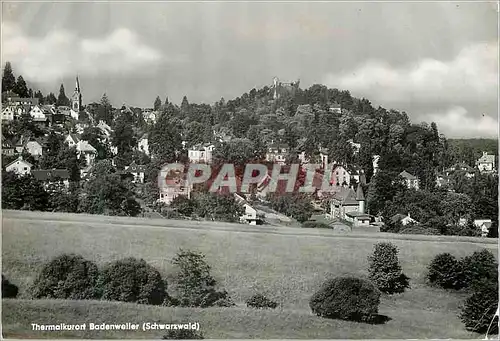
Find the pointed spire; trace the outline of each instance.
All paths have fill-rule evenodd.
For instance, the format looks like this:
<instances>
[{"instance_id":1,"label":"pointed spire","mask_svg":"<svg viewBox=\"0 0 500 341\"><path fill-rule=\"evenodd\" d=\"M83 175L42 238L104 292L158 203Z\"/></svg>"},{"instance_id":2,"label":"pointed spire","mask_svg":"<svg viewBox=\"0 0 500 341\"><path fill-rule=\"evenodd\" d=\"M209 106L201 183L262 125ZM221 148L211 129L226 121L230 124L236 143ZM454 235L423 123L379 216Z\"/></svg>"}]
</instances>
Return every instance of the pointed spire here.
<instances>
[{"instance_id":1,"label":"pointed spire","mask_svg":"<svg viewBox=\"0 0 500 341\"><path fill-rule=\"evenodd\" d=\"M77 74L76 79L76 84L75 91L76 91L80 92L80 88L78 76Z\"/></svg>"}]
</instances>

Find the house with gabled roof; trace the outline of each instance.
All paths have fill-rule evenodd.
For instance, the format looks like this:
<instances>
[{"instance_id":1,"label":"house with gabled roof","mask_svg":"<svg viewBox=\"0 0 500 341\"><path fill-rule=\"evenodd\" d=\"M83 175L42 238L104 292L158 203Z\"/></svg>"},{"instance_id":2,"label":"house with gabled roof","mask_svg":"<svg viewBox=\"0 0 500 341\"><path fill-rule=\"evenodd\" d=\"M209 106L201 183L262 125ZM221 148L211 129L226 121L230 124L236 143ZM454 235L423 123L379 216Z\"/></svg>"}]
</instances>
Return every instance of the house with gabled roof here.
<instances>
[{"instance_id":1,"label":"house with gabled roof","mask_svg":"<svg viewBox=\"0 0 500 341\"><path fill-rule=\"evenodd\" d=\"M2 109L2 120L5 121L14 121L15 111L14 107L10 106L7 106Z\"/></svg>"},{"instance_id":2,"label":"house with gabled roof","mask_svg":"<svg viewBox=\"0 0 500 341\"><path fill-rule=\"evenodd\" d=\"M418 221L417 221L411 217L409 213L407 215L399 213L397 214L396 214L390 218L393 223L400 223L404 226L405 226L411 223L412 224L418 224Z\"/></svg>"},{"instance_id":3,"label":"house with gabled roof","mask_svg":"<svg viewBox=\"0 0 500 341\"><path fill-rule=\"evenodd\" d=\"M404 179L405 185L406 183L407 188L412 189L418 190L419 188L419 181L417 177L412 174L411 174L405 170L398 175L400 176Z\"/></svg>"},{"instance_id":4,"label":"house with gabled roof","mask_svg":"<svg viewBox=\"0 0 500 341\"><path fill-rule=\"evenodd\" d=\"M93 163L97 154L97 150L87 141L83 140L79 140L76 145L76 149L78 153L78 157L80 158L80 157L84 156L86 161L87 166L89 166L93 165Z\"/></svg>"},{"instance_id":5,"label":"house with gabled roof","mask_svg":"<svg viewBox=\"0 0 500 341\"><path fill-rule=\"evenodd\" d=\"M65 143L66 143L71 147L76 147L77 144L80 140L80 136L77 134L71 133L67 135L65 139Z\"/></svg>"},{"instance_id":6,"label":"house with gabled roof","mask_svg":"<svg viewBox=\"0 0 500 341\"><path fill-rule=\"evenodd\" d=\"M346 166L339 164L333 166L331 183L337 186L345 186L349 187L353 181L354 182L359 183L362 172L361 169L353 165Z\"/></svg>"},{"instance_id":7,"label":"house with gabled roof","mask_svg":"<svg viewBox=\"0 0 500 341\"><path fill-rule=\"evenodd\" d=\"M133 178L132 182L137 183L144 183L145 174L146 170L146 166L144 165L137 165L134 160L130 165L125 167L125 171L128 173L132 174Z\"/></svg>"},{"instance_id":8,"label":"house with gabled roof","mask_svg":"<svg viewBox=\"0 0 500 341\"><path fill-rule=\"evenodd\" d=\"M25 160L24 160L22 156L18 156L20 157L16 160L6 165L5 170L8 172L13 172L21 176L23 175L30 174L33 165Z\"/></svg>"},{"instance_id":9,"label":"house with gabled roof","mask_svg":"<svg viewBox=\"0 0 500 341\"><path fill-rule=\"evenodd\" d=\"M476 165L481 173L489 173L494 172L496 171L495 164L495 155L491 154L487 154L489 153L483 151L483 153L481 157L476 161Z\"/></svg>"}]
</instances>

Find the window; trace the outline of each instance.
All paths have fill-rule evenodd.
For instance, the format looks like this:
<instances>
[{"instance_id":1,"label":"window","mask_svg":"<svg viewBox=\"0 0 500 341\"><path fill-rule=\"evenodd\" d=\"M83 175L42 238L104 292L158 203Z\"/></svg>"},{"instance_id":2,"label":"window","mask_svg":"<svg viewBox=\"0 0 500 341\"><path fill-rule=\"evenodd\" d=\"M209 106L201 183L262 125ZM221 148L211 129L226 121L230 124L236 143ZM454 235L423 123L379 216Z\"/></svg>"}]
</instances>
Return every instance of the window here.
<instances>
[{"instance_id":1,"label":"window","mask_svg":"<svg viewBox=\"0 0 500 341\"><path fill-rule=\"evenodd\" d=\"M25 167L22 169L26 171L27 169L27 167Z\"/></svg>"}]
</instances>

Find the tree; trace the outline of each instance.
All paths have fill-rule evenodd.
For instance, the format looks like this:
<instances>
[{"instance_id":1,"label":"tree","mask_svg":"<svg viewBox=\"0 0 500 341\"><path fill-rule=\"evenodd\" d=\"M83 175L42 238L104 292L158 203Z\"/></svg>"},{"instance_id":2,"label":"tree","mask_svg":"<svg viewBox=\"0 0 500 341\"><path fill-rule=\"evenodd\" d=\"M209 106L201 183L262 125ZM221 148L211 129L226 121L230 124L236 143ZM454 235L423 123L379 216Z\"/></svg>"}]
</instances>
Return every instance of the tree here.
<instances>
[{"instance_id":1,"label":"tree","mask_svg":"<svg viewBox=\"0 0 500 341\"><path fill-rule=\"evenodd\" d=\"M113 122L113 109L111 104L105 92L102 97L98 107L96 121L98 121L102 120L108 124L110 126Z\"/></svg>"},{"instance_id":2,"label":"tree","mask_svg":"<svg viewBox=\"0 0 500 341\"><path fill-rule=\"evenodd\" d=\"M15 88L14 87L14 92L18 94L20 97L27 98L29 97L29 91L26 83L21 75L19 76L18 76Z\"/></svg>"},{"instance_id":3,"label":"tree","mask_svg":"<svg viewBox=\"0 0 500 341\"><path fill-rule=\"evenodd\" d=\"M80 204L80 210L87 213L96 214L125 215L135 215L138 213L136 209L132 209L132 211L128 211L131 207L133 208L131 201L125 202L123 200L133 200L133 195L132 191L115 171L109 160L103 160L97 162L95 166L93 167L89 181L86 182L83 189L83 198Z\"/></svg>"},{"instance_id":4,"label":"tree","mask_svg":"<svg viewBox=\"0 0 500 341\"><path fill-rule=\"evenodd\" d=\"M45 99L41 91L39 90L37 90L34 94L34 98L37 98L39 100L39 104L45 104Z\"/></svg>"},{"instance_id":5,"label":"tree","mask_svg":"<svg viewBox=\"0 0 500 341\"><path fill-rule=\"evenodd\" d=\"M182 140L178 124L174 123L173 115L169 108L169 112L162 113L152 128L149 137L149 148L153 156L164 162L171 162L175 161L179 151L182 149Z\"/></svg>"},{"instance_id":6,"label":"tree","mask_svg":"<svg viewBox=\"0 0 500 341\"><path fill-rule=\"evenodd\" d=\"M380 291L390 294L401 293L407 288L409 288L409 278L403 273L397 256L398 250L392 243L382 242L375 244L374 253L369 258L369 279L376 284Z\"/></svg>"},{"instance_id":7,"label":"tree","mask_svg":"<svg viewBox=\"0 0 500 341\"><path fill-rule=\"evenodd\" d=\"M57 99L56 105L59 106L68 106L70 105L70 101L66 95L65 92L64 86L65 85L61 84L59 92L59 95Z\"/></svg>"},{"instance_id":8,"label":"tree","mask_svg":"<svg viewBox=\"0 0 500 341\"><path fill-rule=\"evenodd\" d=\"M103 132L99 128L95 127L88 127L84 129L80 139L87 141L91 145L97 150L96 160L103 160L111 157L112 155L111 151L108 145L105 141L105 136Z\"/></svg>"},{"instance_id":9,"label":"tree","mask_svg":"<svg viewBox=\"0 0 500 341\"><path fill-rule=\"evenodd\" d=\"M129 164L133 154L133 150L137 143L132 126L133 126L133 118L129 111L123 111L117 120L112 133L112 141L113 145L117 147L117 168L122 169ZM119 159L122 162L118 162Z\"/></svg>"},{"instance_id":10,"label":"tree","mask_svg":"<svg viewBox=\"0 0 500 341\"><path fill-rule=\"evenodd\" d=\"M178 299L181 306L190 307L229 306L233 304L226 291L216 291L217 281L211 276L211 266L205 261L205 257L203 254L191 251L185 251L181 249L176 255L172 262L177 269L176 276L176 290L178 293Z\"/></svg>"},{"instance_id":11,"label":"tree","mask_svg":"<svg viewBox=\"0 0 500 341\"><path fill-rule=\"evenodd\" d=\"M2 172L2 207L5 209L14 209L43 211L47 209L48 205L48 195L41 182L37 181L32 175L27 175L19 176L12 172Z\"/></svg>"},{"instance_id":12,"label":"tree","mask_svg":"<svg viewBox=\"0 0 500 341\"><path fill-rule=\"evenodd\" d=\"M44 102L46 104L52 105L57 103L57 99L54 94L54 93L51 92L45 97Z\"/></svg>"},{"instance_id":13,"label":"tree","mask_svg":"<svg viewBox=\"0 0 500 341\"><path fill-rule=\"evenodd\" d=\"M10 91L14 91L14 90L16 86L16 81L10 62L6 62L3 72L2 79L2 90L3 92Z\"/></svg>"},{"instance_id":14,"label":"tree","mask_svg":"<svg viewBox=\"0 0 500 341\"><path fill-rule=\"evenodd\" d=\"M162 105L161 100L159 96L157 96L154 102L154 109L155 111L159 111L160 110Z\"/></svg>"}]
</instances>

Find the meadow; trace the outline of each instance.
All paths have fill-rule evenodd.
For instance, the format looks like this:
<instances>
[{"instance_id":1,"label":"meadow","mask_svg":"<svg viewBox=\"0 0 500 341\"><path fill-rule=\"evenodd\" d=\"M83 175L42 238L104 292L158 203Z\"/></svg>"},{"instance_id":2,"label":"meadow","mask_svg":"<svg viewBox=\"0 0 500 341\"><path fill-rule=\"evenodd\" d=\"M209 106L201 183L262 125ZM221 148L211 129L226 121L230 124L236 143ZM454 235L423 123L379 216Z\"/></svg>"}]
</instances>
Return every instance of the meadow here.
<instances>
[{"instance_id":1,"label":"meadow","mask_svg":"<svg viewBox=\"0 0 500 341\"><path fill-rule=\"evenodd\" d=\"M2 238L2 271L10 281L20 287L19 300L3 299L3 337L38 337L42 338L67 337L104 338L112 337L141 338L161 338L159 332L56 332L42 333L31 330L30 323L137 322L157 321L168 322L199 322L206 338L450 338L476 338L480 336L466 331L457 316L466 295L429 287L425 282L426 267L435 255L446 251L460 258L484 247L497 254L498 250L497 241L466 237L420 236L404 236L381 233L347 234L306 229L179 221L31 212L3 211ZM28 288L43 263L62 253L77 253L101 265L113 260L131 256L144 259L158 269L168 282L173 272L171 260L180 248L195 250L205 254L214 276L229 293L237 304L235 308L219 308L197 309L160 307L112 302L47 300L29 300ZM403 270L411 279L411 289L402 294L382 297L379 313L391 318L386 324L377 325L322 319L312 315L308 305L309 298L326 278L348 274L363 277L367 276L368 256L373 250L374 244L381 241L390 241L400 249L399 256ZM280 307L273 311L259 311L244 307L245 299L260 291L279 303Z\"/></svg>"}]
</instances>

